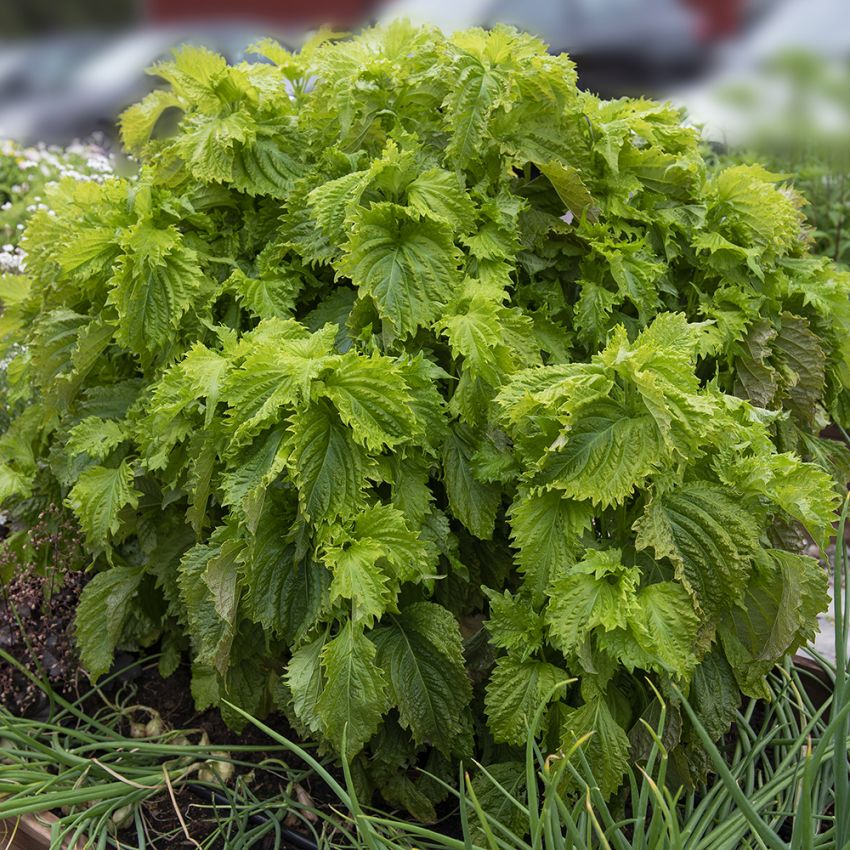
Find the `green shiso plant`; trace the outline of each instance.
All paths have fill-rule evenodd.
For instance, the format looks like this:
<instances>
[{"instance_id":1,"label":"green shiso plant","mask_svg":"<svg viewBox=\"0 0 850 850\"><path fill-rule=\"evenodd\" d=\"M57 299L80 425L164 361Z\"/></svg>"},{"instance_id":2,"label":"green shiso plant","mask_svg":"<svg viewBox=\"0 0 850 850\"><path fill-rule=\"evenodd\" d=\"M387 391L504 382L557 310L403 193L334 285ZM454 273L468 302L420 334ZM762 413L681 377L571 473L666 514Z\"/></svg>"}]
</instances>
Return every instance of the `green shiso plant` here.
<instances>
[{"instance_id":1,"label":"green shiso plant","mask_svg":"<svg viewBox=\"0 0 850 850\"><path fill-rule=\"evenodd\" d=\"M0 500L23 523L47 501L63 500L81 524L95 573L80 601L76 631L84 665L95 679L110 670L114 649L160 645L166 675L188 654L197 706L220 705L230 723L281 709L301 734L348 761L357 783L427 819L461 759L476 756L505 775L521 760L532 715L543 705L538 746L546 753L582 753L595 768L601 794L611 795L648 746L663 696L672 776L685 783L703 774L708 757L676 695L681 691L715 740L729 728L742 695L769 697L765 677L779 659L810 639L827 601L825 572L801 545L826 540L849 468L846 449L817 436L829 420L850 426L850 277L810 254L798 197L758 165L708 171L697 138L673 108L644 100L603 101L577 89L574 65L507 27L443 35L401 23L340 42L322 34L295 56L270 41L255 46L267 63L233 65L201 48L184 48L152 71L168 83L123 114L122 138L141 163L137 178L60 184L27 229L28 272L2 283L11 424L0 439Z\"/></svg>"}]
</instances>

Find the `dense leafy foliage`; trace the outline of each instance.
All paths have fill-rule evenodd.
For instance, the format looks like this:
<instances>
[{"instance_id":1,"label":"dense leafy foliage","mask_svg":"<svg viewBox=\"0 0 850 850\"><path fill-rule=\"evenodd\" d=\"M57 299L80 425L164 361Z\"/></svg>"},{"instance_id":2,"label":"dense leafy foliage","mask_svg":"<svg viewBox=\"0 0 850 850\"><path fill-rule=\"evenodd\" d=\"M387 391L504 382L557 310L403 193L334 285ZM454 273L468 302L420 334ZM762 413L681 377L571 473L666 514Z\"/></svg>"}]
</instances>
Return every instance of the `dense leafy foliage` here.
<instances>
[{"instance_id":1,"label":"dense leafy foliage","mask_svg":"<svg viewBox=\"0 0 850 850\"><path fill-rule=\"evenodd\" d=\"M113 162L103 149L92 144L76 143L64 149L53 146L24 147L8 140L0 140L0 276L20 274L26 270L26 253L20 244L25 225L37 210L49 210L45 202L48 188L64 177L80 181L103 182L113 171ZM0 279L0 299L7 306L15 297L18 287L4 287ZM5 384L8 358L0 358L0 388ZM5 429L8 424L8 410L3 405L0 409L0 428Z\"/></svg>"},{"instance_id":2,"label":"dense leafy foliage","mask_svg":"<svg viewBox=\"0 0 850 850\"><path fill-rule=\"evenodd\" d=\"M441 789L412 765L454 777L454 759L476 753L491 762L512 763L534 709L545 706L542 742L549 752L583 738L607 794L617 788L628 760L643 752L643 719L657 712L656 688L671 702L668 745L681 778L701 769L701 744L678 712L672 682L686 690L715 736L727 729L741 694L765 695L764 676L776 660L811 637L827 586L818 563L794 551L801 527L823 542L848 468L846 451L816 436L827 419L850 420L850 279L809 254L796 198L755 165L708 173L695 135L669 107L642 100L604 102L577 90L571 61L508 29L443 36L401 24L337 44L319 38L295 57L269 42L257 47L272 62L232 67L204 49L187 48L154 70L169 83L123 115L123 139L142 159L138 179L61 185L28 231L29 275L6 282L4 331L13 356L8 403L17 415L0 442L0 497L24 516L46 498L63 497L76 514L99 570L87 587L78 616L78 639L90 674L104 674L116 646L162 645L165 674L189 651L198 706L232 702L256 713L279 706L299 729L350 758L358 778L425 818ZM178 133L158 139L157 122L167 109L181 114Z\"/></svg>"}]
</instances>

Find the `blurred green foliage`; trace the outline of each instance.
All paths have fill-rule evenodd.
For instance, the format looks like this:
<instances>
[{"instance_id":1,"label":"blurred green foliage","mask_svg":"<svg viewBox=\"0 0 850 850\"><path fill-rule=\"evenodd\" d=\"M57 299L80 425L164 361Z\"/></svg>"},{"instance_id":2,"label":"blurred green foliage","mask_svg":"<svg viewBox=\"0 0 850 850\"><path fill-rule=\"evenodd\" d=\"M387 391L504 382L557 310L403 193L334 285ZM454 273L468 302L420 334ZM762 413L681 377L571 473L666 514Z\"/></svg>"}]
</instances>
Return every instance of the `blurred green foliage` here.
<instances>
[{"instance_id":1,"label":"blurred green foliage","mask_svg":"<svg viewBox=\"0 0 850 850\"><path fill-rule=\"evenodd\" d=\"M748 144L719 158L722 165L759 162L777 173L788 175L789 183L807 199L803 210L812 228L813 251L846 265L850 264L850 59L842 66L830 65L817 56L802 51L791 51L778 56L766 70L765 87L774 96L779 95L780 108L773 114L770 123L753 126ZM751 89L725 93L738 108L749 111L764 94Z\"/></svg>"}]
</instances>

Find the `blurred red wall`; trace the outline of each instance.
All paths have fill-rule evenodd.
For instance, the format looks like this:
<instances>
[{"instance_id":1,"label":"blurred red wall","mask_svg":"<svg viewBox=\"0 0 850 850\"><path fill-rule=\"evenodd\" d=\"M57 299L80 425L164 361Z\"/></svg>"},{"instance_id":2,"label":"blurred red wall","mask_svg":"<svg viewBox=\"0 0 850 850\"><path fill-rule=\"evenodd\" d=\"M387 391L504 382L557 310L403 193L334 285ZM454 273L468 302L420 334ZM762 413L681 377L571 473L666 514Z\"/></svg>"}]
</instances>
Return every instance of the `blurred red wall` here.
<instances>
[{"instance_id":1,"label":"blurred red wall","mask_svg":"<svg viewBox=\"0 0 850 850\"><path fill-rule=\"evenodd\" d=\"M744 0L685 0L685 5L689 6L700 14L704 23L705 29L703 34L709 39L720 38L733 35L740 29L744 7Z\"/></svg>"},{"instance_id":2,"label":"blurred red wall","mask_svg":"<svg viewBox=\"0 0 850 850\"><path fill-rule=\"evenodd\" d=\"M269 0L171 0L144 0L144 15L147 22L160 24L190 19L218 19L249 18L284 24L350 24L362 21L376 4L374 0L279 0L275 2Z\"/></svg>"}]
</instances>

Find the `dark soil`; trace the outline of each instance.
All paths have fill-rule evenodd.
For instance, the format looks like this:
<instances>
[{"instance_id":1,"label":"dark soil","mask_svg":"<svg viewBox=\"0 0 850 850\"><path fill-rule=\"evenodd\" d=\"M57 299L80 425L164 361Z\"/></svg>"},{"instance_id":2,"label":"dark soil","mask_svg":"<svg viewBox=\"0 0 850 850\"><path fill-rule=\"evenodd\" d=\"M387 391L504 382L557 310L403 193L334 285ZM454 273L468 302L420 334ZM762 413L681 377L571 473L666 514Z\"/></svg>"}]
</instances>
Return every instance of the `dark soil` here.
<instances>
[{"instance_id":1,"label":"dark soil","mask_svg":"<svg viewBox=\"0 0 850 850\"><path fill-rule=\"evenodd\" d=\"M122 689L121 702L127 701L153 710L162 718L164 729L194 730L189 737L193 743L205 738L213 750L227 751L229 745L239 744L266 747L272 743L264 733L249 724L240 734L227 727L217 709L197 712L191 695L189 670L183 665L166 680L160 676L155 662L133 667ZM185 785L175 789L175 799L191 839L187 839L170 797L166 792L145 803L145 818L151 828L151 841L148 846L162 850L194 848L214 831L217 819L214 802ZM287 790L279 777L268 770L242 766L235 772L244 777L250 773L250 790L258 799L271 801L282 796ZM303 791L318 805L332 801L328 790L321 782L304 780ZM265 721L290 739L298 737L277 715ZM268 756L264 749L255 753L239 753L241 760L257 765ZM147 721L151 715L141 710L135 719L138 723ZM132 847L135 834L121 835ZM303 767L283 756L295 768ZM120 732L129 735L129 725ZM225 847L223 840L214 846Z\"/></svg>"},{"instance_id":2,"label":"dark soil","mask_svg":"<svg viewBox=\"0 0 850 850\"><path fill-rule=\"evenodd\" d=\"M78 531L58 509L51 508L41 514L33 527L10 537L0 549L0 575L8 580L0 583L0 647L42 680L46 679L55 691L66 696L75 696L78 687L86 687L85 676L81 674L73 636L73 623L78 597L87 577L80 569L81 554ZM47 700L42 689L13 665L0 658L0 704L19 716L34 716L46 708ZM9 530L3 526L0 537L8 538Z\"/></svg>"},{"instance_id":3,"label":"dark soil","mask_svg":"<svg viewBox=\"0 0 850 850\"><path fill-rule=\"evenodd\" d=\"M3 588L3 596L0 602L0 646L39 677L47 679L54 690L64 695L73 695L84 678L80 672L71 630L77 598L84 582L82 573L68 574L63 587L45 599L45 585L49 582L31 569L21 573ZM0 703L14 713L23 716L32 716L45 708L47 700L42 689L15 667L0 659Z\"/></svg>"},{"instance_id":4,"label":"dark soil","mask_svg":"<svg viewBox=\"0 0 850 850\"><path fill-rule=\"evenodd\" d=\"M175 812L174 803L168 795L160 795L151 799L145 803L145 818L150 828L151 840L148 846L165 850L181 848L197 848L195 841L202 844L214 832L215 822L200 805L197 798L186 785L175 789L175 801L181 813L189 834L194 841L190 841L186 836ZM135 834L126 830L122 837L127 846L133 846Z\"/></svg>"}]
</instances>

